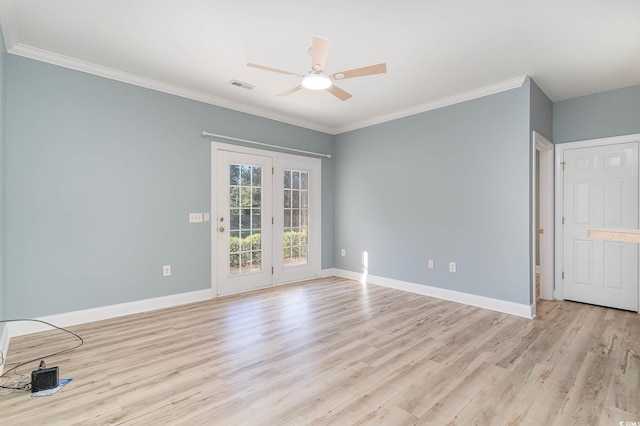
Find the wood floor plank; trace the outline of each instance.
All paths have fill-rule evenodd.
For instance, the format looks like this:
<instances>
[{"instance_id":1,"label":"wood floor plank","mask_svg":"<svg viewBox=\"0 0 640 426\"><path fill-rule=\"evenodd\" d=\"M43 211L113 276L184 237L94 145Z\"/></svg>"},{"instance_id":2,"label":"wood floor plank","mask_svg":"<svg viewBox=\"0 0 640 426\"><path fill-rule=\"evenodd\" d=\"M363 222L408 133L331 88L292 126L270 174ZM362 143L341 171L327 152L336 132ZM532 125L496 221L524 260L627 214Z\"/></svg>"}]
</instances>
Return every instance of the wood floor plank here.
<instances>
[{"instance_id":1,"label":"wood floor plank","mask_svg":"<svg viewBox=\"0 0 640 426\"><path fill-rule=\"evenodd\" d=\"M603 425L640 421L640 320L639 314L568 302L538 302L536 319L530 320L419 295L338 278L327 278L72 327L86 342L80 349L47 359L47 366L59 365L61 377L72 377L74 381L53 397L33 398L22 391L0 396L0 424L121 425L177 424L194 425L357 425L484 424L531 425L574 424ZM41 356L76 345L74 338L58 330L11 339L7 363L38 358L18 371L26 376L36 367Z\"/></svg>"}]
</instances>

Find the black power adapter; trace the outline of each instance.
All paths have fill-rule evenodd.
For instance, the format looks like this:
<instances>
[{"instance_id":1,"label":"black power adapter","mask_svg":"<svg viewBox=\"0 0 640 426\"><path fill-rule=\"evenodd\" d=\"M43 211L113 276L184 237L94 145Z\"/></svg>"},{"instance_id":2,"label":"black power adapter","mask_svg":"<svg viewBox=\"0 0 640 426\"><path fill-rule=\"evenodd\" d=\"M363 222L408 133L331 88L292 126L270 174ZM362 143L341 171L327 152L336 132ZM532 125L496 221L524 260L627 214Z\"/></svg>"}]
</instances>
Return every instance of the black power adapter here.
<instances>
[{"instance_id":1,"label":"black power adapter","mask_svg":"<svg viewBox=\"0 0 640 426\"><path fill-rule=\"evenodd\" d=\"M58 387L58 367L46 368L44 361L42 359L38 370L32 371L31 376L31 389L32 393L44 390L52 389Z\"/></svg>"}]
</instances>

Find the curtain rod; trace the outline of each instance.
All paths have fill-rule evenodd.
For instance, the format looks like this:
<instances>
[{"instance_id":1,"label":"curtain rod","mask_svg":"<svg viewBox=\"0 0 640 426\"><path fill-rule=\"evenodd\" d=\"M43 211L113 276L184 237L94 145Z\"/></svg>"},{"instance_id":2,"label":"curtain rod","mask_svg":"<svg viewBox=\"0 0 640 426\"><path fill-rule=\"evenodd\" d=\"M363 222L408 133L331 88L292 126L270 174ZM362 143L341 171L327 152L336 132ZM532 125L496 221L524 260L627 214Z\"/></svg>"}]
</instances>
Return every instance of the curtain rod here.
<instances>
[{"instance_id":1,"label":"curtain rod","mask_svg":"<svg viewBox=\"0 0 640 426\"><path fill-rule=\"evenodd\" d=\"M331 155L292 148L284 147L276 145L259 142L243 139L227 136L216 134L210 133L206 131L202 131L202 136L208 136L208 137L224 139L242 142L263 146L278 149L307 154L319 156L327 158L331 158Z\"/></svg>"}]
</instances>

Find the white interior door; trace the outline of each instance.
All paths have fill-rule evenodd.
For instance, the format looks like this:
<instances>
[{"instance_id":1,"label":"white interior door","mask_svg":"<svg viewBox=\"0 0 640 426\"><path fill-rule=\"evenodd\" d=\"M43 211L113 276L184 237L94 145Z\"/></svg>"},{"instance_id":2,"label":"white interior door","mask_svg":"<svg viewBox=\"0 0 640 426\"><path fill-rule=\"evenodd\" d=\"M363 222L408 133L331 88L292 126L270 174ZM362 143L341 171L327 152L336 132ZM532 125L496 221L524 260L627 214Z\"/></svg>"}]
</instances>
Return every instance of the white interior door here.
<instances>
[{"instance_id":1,"label":"white interior door","mask_svg":"<svg viewBox=\"0 0 640 426\"><path fill-rule=\"evenodd\" d=\"M223 295L248 291L272 285L272 161L270 157L220 150L218 154L217 169L217 216L213 224L217 233L217 295Z\"/></svg>"},{"instance_id":2,"label":"white interior door","mask_svg":"<svg viewBox=\"0 0 640 426\"><path fill-rule=\"evenodd\" d=\"M587 229L638 229L638 142L625 143L564 150L563 159L564 166L562 243L563 247L563 299L576 301L634 311L638 311L638 244L615 242L587 238Z\"/></svg>"}]
</instances>

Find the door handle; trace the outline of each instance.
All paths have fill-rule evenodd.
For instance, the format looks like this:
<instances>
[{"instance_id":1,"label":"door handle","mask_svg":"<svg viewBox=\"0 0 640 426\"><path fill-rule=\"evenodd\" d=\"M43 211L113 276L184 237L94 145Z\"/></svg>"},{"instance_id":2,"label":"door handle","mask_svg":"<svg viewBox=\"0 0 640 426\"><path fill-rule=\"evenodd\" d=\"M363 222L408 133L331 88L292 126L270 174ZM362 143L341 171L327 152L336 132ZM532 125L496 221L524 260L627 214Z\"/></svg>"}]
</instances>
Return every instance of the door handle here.
<instances>
[{"instance_id":1,"label":"door handle","mask_svg":"<svg viewBox=\"0 0 640 426\"><path fill-rule=\"evenodd\" d=\"M544 229L539 229L538 232L540 234L544 234Z\"/></svg>"},{"instance_id":2,"label":"door handle","mask_svg":"<svg viewBox=\"0 0 640 426\"><path fill-rule=\"evenodd\" d=\"M225 228L224 230L224 227L219 227L219 232L224 232Z\"/></svg>"}]
</instances>

